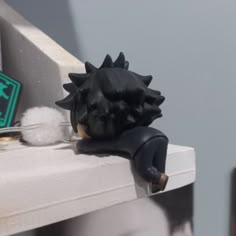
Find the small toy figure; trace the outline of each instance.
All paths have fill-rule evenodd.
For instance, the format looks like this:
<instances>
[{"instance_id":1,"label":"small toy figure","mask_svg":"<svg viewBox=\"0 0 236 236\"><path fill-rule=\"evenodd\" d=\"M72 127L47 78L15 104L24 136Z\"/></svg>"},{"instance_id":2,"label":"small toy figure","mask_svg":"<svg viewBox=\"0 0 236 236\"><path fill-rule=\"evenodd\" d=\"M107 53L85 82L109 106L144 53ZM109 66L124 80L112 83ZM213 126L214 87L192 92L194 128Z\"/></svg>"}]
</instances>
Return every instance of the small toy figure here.
<instances>
[{"instance_id":1,"label":"small toy figure","mask_svg":"<svg viewBox=\"0 0 236 236\"><path fill-rule=\"evenodd\" d=\"M159 106L163 103L164 98L159 91L148 88L153 76L143 76L128 70L129 64L125 59L125 55L121 52L114 63L109 55L106 56L100 68L97 68L88 62L85 63L86 73L82 74L69 73L72 83L62 85L69 94L64 100L56 102L58 106L71 111L71 123L74 131L79 133L82 138L77 144L78 151L81 153L92 154L117 154L132 160L139 174L147 181L152 183L153 192L164 190L169 177L164 174L168 142L168 138L161 131L148 127L155 119L162 116Z\"/></svg>"}]
</instances>

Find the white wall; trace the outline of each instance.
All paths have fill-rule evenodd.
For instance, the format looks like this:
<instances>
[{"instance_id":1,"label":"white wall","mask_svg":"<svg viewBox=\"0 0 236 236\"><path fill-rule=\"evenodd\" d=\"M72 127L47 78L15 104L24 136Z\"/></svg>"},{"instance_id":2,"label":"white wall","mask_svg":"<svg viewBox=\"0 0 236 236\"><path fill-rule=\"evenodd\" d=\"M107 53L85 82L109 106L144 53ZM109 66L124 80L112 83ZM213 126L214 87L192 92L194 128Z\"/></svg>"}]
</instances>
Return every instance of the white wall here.
<instances>
[{"instance_id":1,"label":"white wall","mask_svg":"<svg viewBox=\"0 0 236 236\"><path fill-rule=\"evenodd\" d=\"M197 156L197 180L195 188L195 235L212 235L217 236L228 235L230 208L229 202L230 196L230 175L232 168L236 165L235 144L236 136L235 127L236 113L235 109L236 89L236 2L232 0L205 0L193 1L185 0L173 1L167 0L163 1L151 0L144 1L126 0L113 1L107 0L94 1L90 0L68 0L66 6L64 1L10 0L8 1L32 21L38 25L82 60L89 60L98 65L108 51L115 57L120 50L124 51L131 63L131 69L141 73L154 75L153 87L161 89L168 99L163 106L164 117L153 125L165 131L169 136L172 143L196 146Z\"/></svg>"}]
</instances>

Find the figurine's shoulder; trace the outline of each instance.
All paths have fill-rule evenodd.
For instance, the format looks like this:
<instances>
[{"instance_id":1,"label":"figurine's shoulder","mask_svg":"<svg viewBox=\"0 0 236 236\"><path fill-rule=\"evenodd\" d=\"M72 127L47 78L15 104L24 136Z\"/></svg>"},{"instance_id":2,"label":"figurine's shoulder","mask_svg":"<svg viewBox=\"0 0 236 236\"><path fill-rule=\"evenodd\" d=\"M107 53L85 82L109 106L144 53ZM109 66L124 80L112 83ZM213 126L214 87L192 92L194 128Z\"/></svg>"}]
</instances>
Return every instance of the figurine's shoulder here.
<instances>
[{"instance_id":1,"label":"figurine's shoulder","mask_svg":"<svg viewBox=\"0 0 236 236\"><path fill-rule=\"evenodd\" d=\"M136 128L129 129L123 132L121 136L133 136L134 138L137 137L141 137L145 139L148 139L155 136L161 137L165 137L167 138L165 134L159 130L156 129L151 127L146 127L140 126L138 127L134 127Z\"/></svg>"}]
</instances>

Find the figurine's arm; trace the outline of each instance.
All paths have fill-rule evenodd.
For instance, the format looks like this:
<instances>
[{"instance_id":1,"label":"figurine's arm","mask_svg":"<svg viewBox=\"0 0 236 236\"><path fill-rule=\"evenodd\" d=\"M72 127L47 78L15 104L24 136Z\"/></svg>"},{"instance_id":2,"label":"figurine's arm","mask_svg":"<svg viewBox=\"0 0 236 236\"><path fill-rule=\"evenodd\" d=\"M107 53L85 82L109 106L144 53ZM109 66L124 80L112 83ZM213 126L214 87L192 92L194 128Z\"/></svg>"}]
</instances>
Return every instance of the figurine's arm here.
<instances>
[{"instance_id":1,"label":"figurine's arm","mask_svg":"<svg viewBox=\"0 0 236 236\"><path fill-rule=\"evenodd\" d=\"M92 154L116 154L125 157L134 161L134 164L138 172L146 181L151 182L154 187L153 192L164 190L168 177L164 174L165 170L166 156L167 155L168 139L165 134L158 130L152 128L146 127L137 127L130 130L127 130L117 137L112 139L101 140L93 139L83 139L77 142L77 149L79 153Z\"/></svg>"},{"instance_id":2,"label":"figurine's arm","mask_svg":"<svg viewBox=\"0 0 236 236\"><path fill-rule=\"evenodd\" d=\"M153 138L157 137L165 139L168 144L168 139L165 134L158 130L148 127L137 127L132 129L124 131L122 134L114 138L106 139L98 139L90 138L79 140L76 147L79 153L92 154L103 154L101 153L110 154L128 154L130 159L133 159L137 151L148 141Z\"/></svg>"},{"instance_id":3,"label":"figurine's arm","mask_svg":"<svg viewBox=\"0 0 236 236\"><path fill-rule=\"evenodd\" d=\"M89 154L118 154L122 153L127 154L122 148L122 145L120 148L117 144L117 139L107 140L100 140L89 138L85 138L87 139L82 139L77 142L76 147L78 153Z\"/></svg>"}]
</instances>

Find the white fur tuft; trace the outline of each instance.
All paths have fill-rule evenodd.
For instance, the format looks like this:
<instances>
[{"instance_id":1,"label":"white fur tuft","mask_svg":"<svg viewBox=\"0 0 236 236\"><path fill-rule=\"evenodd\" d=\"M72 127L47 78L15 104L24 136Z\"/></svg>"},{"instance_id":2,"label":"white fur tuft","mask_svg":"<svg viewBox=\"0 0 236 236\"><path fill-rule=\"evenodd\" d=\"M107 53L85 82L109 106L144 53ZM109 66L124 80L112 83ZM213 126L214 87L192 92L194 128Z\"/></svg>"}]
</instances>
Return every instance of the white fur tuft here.
<instances>
[{"instance_id":1,"label":"white fur tuft","mask_svg":"<svg viewBox=\"0 0 236 236\"><path fill-rule=\"evenodd\" d=\"M23 129L22 131L23 139L29 143L36 146L40 146L53 144L63 139L65 135L65 127L61 126L60 125L61 122L65 122L65 119L63 115L57 110L53 108L45 107L36 107L28 109L24 114L21 120L21 124L22 126L26 126L40 124L39 128L31 129L32 130Z\"/></svg>"}]
</instances>

